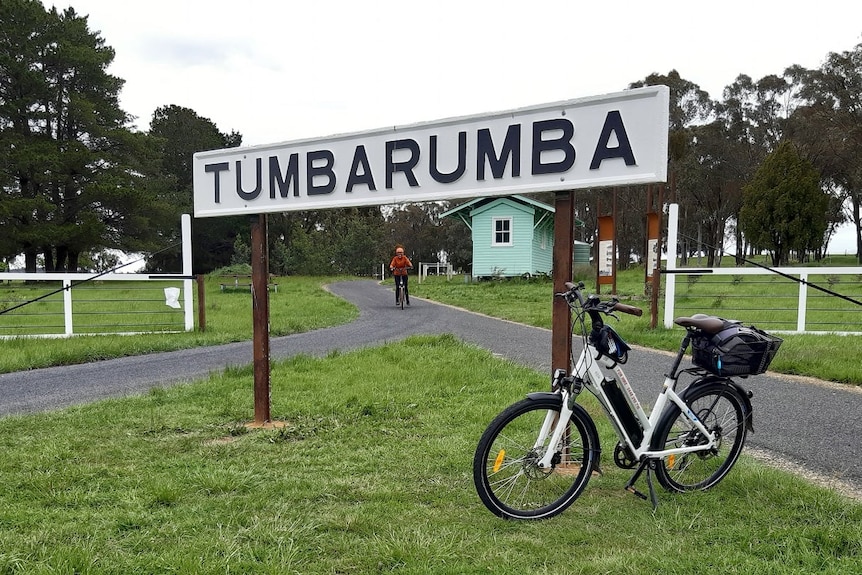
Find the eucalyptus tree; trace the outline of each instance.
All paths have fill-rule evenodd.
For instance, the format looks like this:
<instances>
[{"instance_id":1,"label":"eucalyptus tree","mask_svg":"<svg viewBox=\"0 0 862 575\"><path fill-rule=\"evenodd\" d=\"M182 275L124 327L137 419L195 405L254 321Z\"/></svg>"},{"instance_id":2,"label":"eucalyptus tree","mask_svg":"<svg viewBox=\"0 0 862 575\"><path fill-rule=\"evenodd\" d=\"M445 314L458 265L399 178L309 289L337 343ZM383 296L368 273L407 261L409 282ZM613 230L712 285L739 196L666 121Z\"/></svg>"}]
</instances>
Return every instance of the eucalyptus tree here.
<instances>
[{"instance_id":1,"label":"eucalyptus tree","mask_svg":"<svg viewBox=\"0 0 862 575\"><path fill-rule=\"evenodd\" d=\"M684 229L690 234L694 231L695 237L689 236L691 246L696 247L695 252L706 256L706 265L710 267L718 265L723 248L728 225L737 215L741 202L741 190L744 180L740 171L739 159L744 148L730 133L720 120L708 124L690 127L691 137L688 152L679 163L678 187L685 191L689 214L695 214L694 221L683 222Z\"/></svg>"},{"instance_id":2,"label":"eucalyptus tree","mask_svg":"<svg viewBox=\"0 0 862 575\"><path fill-rule=\"evenodd\" d=\"M730 225L739 221L739 211L742 205L741 187L751 179L763 160L785 136L785 128L788 117L796 104L795 88L790 76L768 75L755 82L751 77L741 74L723 92L722 100L716 103L717 128L725 140L719 165L715 170L721 181L714 189L722 198L717 210ZM737 263L741 263L745 251L746 239L741 232L741 227L734 224Z\"/></svg>"},{"instance_id":3,"label":"eucalyptus tree","mask_svg":"<svg viewBox=\"0 0 862 575\"><path fill-rule=\"evenodd\" d=\"M669 87L670 95L668 160L670 178L677 185L671 190L676 196L665 195L666 201L676 201L680 207L680 229L681 241L680 252L684 263L689 253L699 250L692 239L698 236L700 222L709 216L708 208L699 204L696 196L692 194L691 186L698 184L698 179L692 176L689 171L698 167L692 156L695 152L693 146L696 142L695 128L712 122L715 116L715 104L710 98L709 94L693 82L685 79L675 70L671 70L667 75L651 74L641 81L630 84L632 88L643 86L663 84ZM643 213L636 209L631 212L643 220ZM644 238L645 227L638 232ZM638 229L633 226L626 226L632 229Z\"/></svg>"},{"instance_id":4,"label":"eucalyptus tree","mask_svg":"<svg viewBox=\"0 0 862 575\"><path fill-rule=\"evenodd\" d=\"M444 225L449 225L450 220L446 219L442 220L437 216L444 211L442 204L437 202L407 203L396 206L387 214L386 223L389 233L387 239L390 251L395 244L405 244L405 252L416 264L420 261L429 262L438 262L440 251L445 251L444 235L439 233Z\"/></svg>"},{"instance_id":5,"label":"eucalyptus tree","mask_svg":"<svg viewBox=\"0 0 862 575\"><path fill-rule=\"evenodd\" d=\"M171 179L171 187L168 195L172 211L162 231L162 246L171 246L148 258L148 269L155 271L176 271L180 269L180 213L193 213L193 182L192 159L195 152L239 146L242 142L242 136L238 132L222 133L210 119L199 116L193 109L175 105L166 105L155 109L150 124L149 135L156 140L160 150L162 172ZM195 219L192 226L193 259L192 264L194 273L206 273L230 263L237 235L242 233L245 242L249 243L250 218L239 216Z\"/></svg>"},{"instance_id":6,"label":"eucalyptus tree","mask_svg":"<svg viewBox=\"0 0 862 575\"><path fill-rule=\"evenodd\" d=\"M798 67L793 70L800 86L800 95L807 104L795 110L790 127L794 141L799 142L806 154L833 188L839 191L849 218L855 227L857 260L862 264L862 153L862 48L860 43L853 50L829 54L819 69L807 70Z\"/></svg>"},{"instance_id":7,"label":"eucalyptus tree","mask_svg":"<svg viewBox=\"0 0 862 575\"><path fill-rule=\"evenodd\" d=\"M344 274L367 275L379 270L379 265L388 259L391 250L388 246L388 226L379 207L374 206L317 210L309 210L271 214L269 218L270 250L271 271L285 275L319 275Z\"/></svg>"},{"instance_id":8,"label":"eucalyptus tree","mask_svg":"<svg viewBox=\"0 0 862 575\"><path fill-rule=\"evenodd\" d=\"M325 213L329 223L323 231L330 246L332 257L329 263L333 272L342 274L371 275L384 260L388 262L390 251L384 247L386 243L386 223L380 208L376 206L329 209Z\"/></svg>"}]
</instances>

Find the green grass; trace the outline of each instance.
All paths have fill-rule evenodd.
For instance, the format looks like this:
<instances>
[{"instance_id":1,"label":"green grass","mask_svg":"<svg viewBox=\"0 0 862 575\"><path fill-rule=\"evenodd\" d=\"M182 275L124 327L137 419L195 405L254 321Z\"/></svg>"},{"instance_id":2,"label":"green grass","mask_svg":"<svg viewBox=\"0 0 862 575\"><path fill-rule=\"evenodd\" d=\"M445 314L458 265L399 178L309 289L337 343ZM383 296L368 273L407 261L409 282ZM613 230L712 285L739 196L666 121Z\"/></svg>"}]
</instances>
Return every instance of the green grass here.
<instances>
[{"instance_id":1,"label":"green grass","mask_svg":"<svg viewBox=\"0 0 862 575\"><path fill-rule=\"evenodd\" d=\"M547 387L547 376L502 360L447 336L421 336L390 345L317 359L301 356L272 366L272 415L285 424L281 429L248 431L244 424L252 417L251 368L235 369L199 382L156 390L140 397L106 401L50 413L0 418L0 574L272 573L333 574L397 573L404 574L615 574L670 573L848 574L862 572L862 541L857 534L862 516L860 504L743 457L727 479L709 492L678 495L661 492L658 511L622 490L630 472L615 468L609 457L615 438L593 403L586 403L599 424L604 447L603 476L594 476L583 496L559 517L538 523L498 520L481 505L472 486L471 460L479 436L494 414L528 391Z\"/></svg>"}]
</instances>

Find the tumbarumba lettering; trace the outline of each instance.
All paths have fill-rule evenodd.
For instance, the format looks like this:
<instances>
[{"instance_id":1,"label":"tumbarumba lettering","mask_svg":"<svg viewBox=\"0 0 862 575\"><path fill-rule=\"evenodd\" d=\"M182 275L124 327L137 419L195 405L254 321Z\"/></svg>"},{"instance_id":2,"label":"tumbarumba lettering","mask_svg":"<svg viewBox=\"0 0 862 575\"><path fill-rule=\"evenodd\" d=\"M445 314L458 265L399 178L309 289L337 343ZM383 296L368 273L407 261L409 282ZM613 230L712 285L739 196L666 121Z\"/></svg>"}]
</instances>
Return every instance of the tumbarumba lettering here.
<instances>
[{"instance_id":1,"label":"tumbarumba lettering","mask_svg":"<svg viewBox=\"0 0 862 575\"><path fill-rule=\"evenodd\" d=\"M502 136L493 134L490 128L479 128L472 132L462 131L448 135L432 134L425 138L397 138L383 141L381 150L368 149L367 143L358 144L347 154L327 148L239 159L232 162L215 162L204 166L205 173L212 174L213 199L217 205L226 194L234 194L245 201L256 201L262 196L277 201L303 197L324 196L340 191L350 194L359 191L377 192L380 182L386 191L405 185L410 189L422 187L423 183L441 185L460 183L469 178L478 182L519 178L523 169L529 169L530 175L565 174L575 166L578 156L575 141L575 125L564 117L535 121L526 126L516 123L509 124ZM623 161L627 167L637 164L620 111L609 111L597 142L581 142L591 153L589 170L598 170L605 161ZM370 151L382 152L382 161L373 162ZM613 137L618 145L610 147Z\"/></svg>"}]
</instances>

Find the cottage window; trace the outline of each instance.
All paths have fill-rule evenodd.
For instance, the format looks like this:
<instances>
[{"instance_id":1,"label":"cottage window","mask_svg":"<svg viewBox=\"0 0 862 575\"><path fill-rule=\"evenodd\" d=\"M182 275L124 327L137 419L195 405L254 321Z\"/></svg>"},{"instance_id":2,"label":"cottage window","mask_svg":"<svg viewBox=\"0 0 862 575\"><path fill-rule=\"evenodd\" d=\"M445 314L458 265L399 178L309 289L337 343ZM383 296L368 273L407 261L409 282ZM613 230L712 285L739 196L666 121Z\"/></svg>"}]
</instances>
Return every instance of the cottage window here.
<instances>
[{"instance_id":1,"label":"cottage window","mask_svg":"<svg viewBox=\"0 0 862 575\"><path fill-rule=\"evenodd\" d=\"M512 218L493 218L492 226L493 226L492 246L508 246L512 245Z\"/></svg>"}]
</instances>

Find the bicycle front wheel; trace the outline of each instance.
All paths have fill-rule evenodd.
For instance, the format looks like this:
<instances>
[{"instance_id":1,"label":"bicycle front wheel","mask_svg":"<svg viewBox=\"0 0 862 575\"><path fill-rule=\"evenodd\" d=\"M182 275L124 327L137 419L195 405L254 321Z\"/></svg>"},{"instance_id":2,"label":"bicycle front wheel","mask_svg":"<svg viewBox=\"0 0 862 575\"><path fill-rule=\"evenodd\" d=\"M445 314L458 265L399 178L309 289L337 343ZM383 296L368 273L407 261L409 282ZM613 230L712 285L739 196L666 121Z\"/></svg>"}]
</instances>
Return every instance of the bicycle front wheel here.
<instances>
[{"instance_id":1,"label":"bicycle front wheel","mask_svg":"<svg viewBox=\"0 0 862 575\"><path fill-rule=\"evenodd\" d=\"M666 490L680 492L709 489L726 476L739 457L746 438L746 412L743 400L735 389L726 384L712 383L692 391L685 399L685 403L703 424L705 428L716 436L717 444L711 449L664 457L656 469L657 480ZM677 406L672 405L664 415L657 426L656 436L657 440L653 445L654 450L672 449L707 444L707 439L694 426L690 419L683 414Z\"/></svg>"},{"instance_id":2,"label":"bicycle front wheel","mask_svg":"<svg viewBox=\"0 0 862 575\"><path fill-rule=\"evenodd\" d=\"M541 519L557 515L573 503L586 486L594 466L594 453L598 451L598 438L589 415L578 405L569 421L562 424L567 426L559 445L548 445L554 429L559 424L561 403L559 396L549 396L536 399L525 399L510 406L494 419L482 436L476 450L473 463L474 482L480 499L491 512L500 517L518 519ZM547 469L537 466L548 450L553 450L552 467ZM549 414L553 423L545 439L538 437Z\"/></svg>"}]
</instances>

